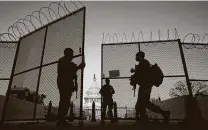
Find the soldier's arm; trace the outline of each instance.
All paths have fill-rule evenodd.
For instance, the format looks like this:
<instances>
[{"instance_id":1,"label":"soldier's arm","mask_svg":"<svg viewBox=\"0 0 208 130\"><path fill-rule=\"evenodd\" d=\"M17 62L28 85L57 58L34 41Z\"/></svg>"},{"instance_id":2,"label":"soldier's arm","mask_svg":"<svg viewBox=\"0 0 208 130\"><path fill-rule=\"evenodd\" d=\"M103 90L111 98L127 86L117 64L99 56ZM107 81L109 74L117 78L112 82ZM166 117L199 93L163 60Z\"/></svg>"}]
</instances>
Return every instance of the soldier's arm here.
<instances>
[{"instance_id":1,"label":"soldier's arm","mask_svg":"<svg viewBox=\"0 0 208 130\"><path fill-rule=\"evenodd\" d=\"M59 74L61 70L61 64L60 66L61 62L60 64L60 58L58 62L57 73Z\"/></svg>"},{"instance_id":2,"label":"soldier's arm","mask_svg":"<svg viewBox=\"0 0 208 130\"><path fill-rule=\"evenodd\" d=\"M115 94L115 91L113 87L111 85L112 94Z\"/></svg>"},{"instance_id":3,"label":"soldier's arm","mask_svg":"<svg viewBox=\"0 0 208 130\"><path fill-rule=\"evenodd\" d=\"M76 71L80 69L82 69L87 65L84 63L82 63L76 67Z\"/></svg>"},{"instance_id":4,"label":"soldier's arm","mask_svg":"<svg viewBox=\"0 0 208 130\"><path fill-rule=\"evenodd\" d=\"M103 93L103 88L102 86L99 92L102 96Z\"/></svg>"}]
</instances>

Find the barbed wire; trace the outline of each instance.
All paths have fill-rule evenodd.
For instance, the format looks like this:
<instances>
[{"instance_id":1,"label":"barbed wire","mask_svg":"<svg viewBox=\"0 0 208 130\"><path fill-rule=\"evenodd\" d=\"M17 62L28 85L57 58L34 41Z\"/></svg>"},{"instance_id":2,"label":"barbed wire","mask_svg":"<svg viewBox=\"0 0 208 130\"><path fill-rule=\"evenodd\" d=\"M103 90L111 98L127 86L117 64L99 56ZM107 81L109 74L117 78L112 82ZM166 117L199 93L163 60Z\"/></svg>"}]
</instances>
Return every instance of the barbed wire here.
<instances>
[{"instance_id":1,"label":"barbed wire","mask_svg":"<svg viewBox=\"0 0 208 130\"><path fill-rule=\"evenodd\" d=\"M68 15L74 11L79 9L83 7L83 4L79 1L58 1L56 2L51 2L47 7L43 7L38 11L33 11L31 14L27 15L23 18L17 20L13 25L9 26L7 32L5 33L0 34L0 47L9 47L10 44L6 43L9 41L9 42L13 41L16 42L18 41L20 37L22 37L27 34L52 22L55 20L56 20L67 15Z\"/></svg>"},{"instance_id":2,"label":"barbed wire","mask_svg":"<svg viewBox=\"0 0 208 130\"><path fill-rule=\"evenodd\" d=\"M139 31L139 33L136 33L132 32L131 35L126 36L128 35L125 33L112 33L114 34L108 33L103 33L103 37L102 42L103 44L114 43L119 43L136 42L152 41L155 40L153 41L160 40L158 41L166 40L170 40L179 39L179 36L177 30L175 29L171 31L169 28L167 31L167 35L164 37L167 37L162 39L161 32L159 29L156 35L156 37L153 37L153 33L151 30L150 33L147 37L147 35L144 35L143 31Z\"/></svg>"},{"instance_id":3,"label":"barbed wire","mask_svg":"<svg viewBox=\"0 0 208 130\"><path fill-rule=\"evenodd\" d=\"M181 39L177 30L178 29L168 29L166 33L166 35L161 35L161 30L158 30L154 36L152 31L151 30L148 36L146 35L144 35L143 31L141 31L138 33L137 34L133 32L129 35L128 34L128 37L126 33L103 33L102 44L106 44L121 43L141 42L148 41L151 43L145 43L146 46L150 44L156 45L160 43L164 44L168 42L164 42L170 40L168 41L174 40ZM182 41L184 48L189 49L195 48L200 49L208 49L208 34L204 34L203 36L198 35L200 34L192 33L188 33L188 34L184 36ZM190 43L188 44L183 44L183 43Z\"/></svg>"},{"instance_id":4,"label":"barbed wire","mask_svg":"<svg viewBox=\"0 0 208 130\"><path fill-rule=\"evenodd\" d=\"M17 20L13 25L9 26L7 32L5 33L0 34L0 47L7 48L12 48L16 46L16 44L12 45L11 43L7 43L7 41L18 41L20 37L22 37L27 34L53 21L71 13L74 11L79 9L83 7L83 4L79 1L58 1L56 2L51 2L47 7L43 7L38 11L33 11L31 14L27 15L23 18ZM153 33L151 30L149 36L145 35L144 35L143 31L141 31L137 34L132 32L130 36L129 35L128 37L126 33L112 33L114 34L107 33L103 33L103 37L102 42L103 44L112 43L119 43L136 42L151 41L155 41L157 40L162 42L163 44L162 40L171 40L180 39L177 29L168 29L166 35L164 36L161 35L161 30L157 30L159 31L153 37ZM208 44L208 34L204 34L202 38L199 34L193 33L188 33L183 39L182 43L199 43ZM195 48L201 49L205 48L208 49L208 45L200 45L192 44L188 45L186 44L187 45L183 45L186 49L190 49ZM159 43L157 42L152 42L152 44L156 45ZM69 7L69 6L73 6L74 7ZM144 45L148 45L148 42L147 44Z\"/></svg>"}]
</instances>

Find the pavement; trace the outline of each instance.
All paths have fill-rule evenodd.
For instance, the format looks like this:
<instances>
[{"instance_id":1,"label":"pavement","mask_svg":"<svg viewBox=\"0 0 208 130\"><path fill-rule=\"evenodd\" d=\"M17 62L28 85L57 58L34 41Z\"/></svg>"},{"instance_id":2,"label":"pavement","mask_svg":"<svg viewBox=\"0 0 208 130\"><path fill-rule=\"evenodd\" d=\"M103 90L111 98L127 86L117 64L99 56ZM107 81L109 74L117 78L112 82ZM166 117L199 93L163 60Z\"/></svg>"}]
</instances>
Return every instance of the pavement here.
<instances>
[{"instance_id":1,"label":"pavement","mask_svg":"<svg viewBox=\"0 0 208 130\"><path fill-rule=\"evenodd\" d=\"M101 126L100 121L93 122L89 121L84 121L82 126L79 121L75 121L70 123L72 126L67 125L63 127L58 127L56 126L56 122L35 122L15 123L6 123L2 125L1 125L0 129L3 130L118 130L116 129L121 130L185 130L183 129L190 130L190 129L192 130L192 128L183 126L185 125L179 124L170 124L166 125L162 124L149 124L147 125L137 124L136 125L134 121L129 121L123 120L125 121L120 121L116 123L110 123L110 121L106 121L104 125L102 125ZM196 127L198 128L193 128L197 130L200 129L208 130L208 127L204 128L202 128Z\"/></svg>"}]
</instances>

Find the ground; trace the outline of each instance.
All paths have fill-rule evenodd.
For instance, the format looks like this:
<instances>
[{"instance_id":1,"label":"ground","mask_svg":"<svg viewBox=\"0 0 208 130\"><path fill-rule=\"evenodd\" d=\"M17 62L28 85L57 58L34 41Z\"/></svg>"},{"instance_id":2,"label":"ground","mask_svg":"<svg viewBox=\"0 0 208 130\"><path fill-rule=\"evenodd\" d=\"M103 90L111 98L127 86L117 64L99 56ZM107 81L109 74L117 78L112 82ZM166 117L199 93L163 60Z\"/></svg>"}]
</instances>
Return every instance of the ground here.
<instances>
[{"instance_id":1,"label":"ground","mask_svg":"<svg viewBox=\"0 0 208 130\"><path fill-rule=\"evenodd\" d=\"M56 123L54 122L48 122L34 123L30 123L18 124L20 123L14 124L3 124L0 129L3 130L70 130L81 130L79 129L86 130L126 130L139 130L137 129L144 130L183 130L187 128L183 125L179 124L167 124L169 125L158 124L140 125L135 125L134 122L128 121L120 121L117 123L111 124L108 122L101 126L99 121L96 122L84 121L84 123L82 127L79 126L79 122L77 121L76 121L72 123L72 126L61 127L56 127ZM202 127L204 128L208 128L208 127ZM190 130L190 128L186 129L189 130ZM196 129L200 129L202 128L198 128Z\"/></svg>"}]
</instances>

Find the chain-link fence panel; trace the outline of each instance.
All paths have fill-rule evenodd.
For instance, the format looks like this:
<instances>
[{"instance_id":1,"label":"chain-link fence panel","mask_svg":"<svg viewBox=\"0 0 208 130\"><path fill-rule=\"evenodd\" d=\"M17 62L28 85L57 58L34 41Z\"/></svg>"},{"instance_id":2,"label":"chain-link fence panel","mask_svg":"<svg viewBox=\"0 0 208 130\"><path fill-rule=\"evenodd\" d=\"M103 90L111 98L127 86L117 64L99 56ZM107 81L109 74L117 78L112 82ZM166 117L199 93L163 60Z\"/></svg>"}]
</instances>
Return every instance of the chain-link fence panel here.
<instances>
[{"instance_id":1,"label":"chain-link fence panel","mask_svg":"<svg viewBox=\"0 0 208 130\"><path fill-rule=\"evenodd\" d=\"M45 119L49 102L52 101L54 113L52 113L57 115L57 111L59 100L59 93L57 89L57 65L59 58L64 57L64 48L72 48L74 51L74 57L73 61L77 66L83 61L84 45L84 28L85 8L82 8L47 25L21 38L19 45L17 56L14 68L14 74L12 75L11 90L9 93L8 98L9 99L7 103L5 120L24 120L41 119ZM73 94L72 98L71 98L75 106L75 116L78 117L80 116L80 109L82 96L83 74L82 70L78 70L77 74L78 78L77 79L78 89L77 94Z\"/></svg>"},{"instance_id":2,"label":"chain-link fence panel","mask_svg":"<svg viewBox=\"0 0 208 130\"><path fill-rule=\"evenodd\" d=\"M181 91L177 89L178 85L177 82L184 82L185 88L186 89L187 88L185 80L185 78L179 77L166 77L168 78L164 78L164 80L160 87L153 87L152 90L150 98L150 101L160 106L162 109L171 111L171 113L183 113L184 111L184 107L179 107L178 109L178 106L184 106L184 102L178 102L177 101L176 97L180 96L184 96L188 94L188 89L185 94ZM139 91L139 87L138 85L135 91L135 98L134 95L134 91L131 89L133 88L130 84L130 83L129 79L112 79L111 78L110 83L113 87L115 91L115 93L113 96L113 100L117 103L118 111L118 116L119 114L121 119L121 117L125 118L124 116L126 112L125 109L126 106L131 108L135 108L135 104L137 103L138 91ZM136 116L132 114L136 113L133 110L131 114L129 110L128 116L129 115L131 115L132 118ZM177 116L173 114L172 116L171 114L171 119L176 119ZM150 114L148 111L149 116L154 115L154 114L150 112ZM185 116L183 114L183 116L179 118L181 119ZM161 117L160 116L161 115L155 114L158 115L157 117ZM166 104L167 101L170 104ZM178 94L179 95L174 95L174 94ZM184 97L184 99L183 101L186 99ZM153 116L151 117L155 117L157 116ZM105 84L104 81L103 84ZM173 102L172 104L170 103Z\"/></svg>"},{"instance_id":3,"label":"chain-link fence panel","mask_svg":"<svg viewBox=\"0 0 208 130\"><path fill-rule=\"evenodd\" d=\"M113 45L108 45L103 44L102 47L103 47L102 60L103 64L101 65L103 66L102 70L103 78L106 77L106 78L111 76L108 74L110 73L109 71L115 70L119 70L120 76L118 77L130 77L131 73L130 74L130 70L132 67L133 69L136 63L135 60L135 56L136 54L139 50L138 44L131 44Z\"/></svg>"},{"instance_id":4,"label":"chain-link fence panel","mask_svg":"<svg viewBox=\"0 0 208 130\"><path fill-rule=\"evenodd\" d=\"M49 103L51 100L53 108L58 110L59 102L60 97L59 92L57 85L57 64L53 64L42 68L42 73L41 77L40 84L39 92L38 92L40 96L44 96L41 103L43 103L46 108L49 106ZM77 73L78 79L77 81L78 85L78 90L72 94L71 100L74 104L74 106L75 116L77 117L81 116L79 115L80 107L80 103L81 81L81 72L79 69ZM73 61L74 63L79 64L82 62L82 58L80 57L73 59ZM55 111L51 113L55 115L57 116L57 111ZM69 111L70 113L70 110ZM68 115L69 117L69 114Z\"/></svg>"},{"instance_id":5,"label":"chain-link fence panel","mask_svg":"<svg viewBox=\"0 0 208 130\"><path fill-rule=\"evenodd\" d=\"M136 112L134 107L130 107L126 106L124 107L117 107L117 112L118 114L117 115L118 119L123 120L131 120L135 119L135 112Z\"/></svg>"},{"instance_id":6,"label":"chain-link fence panel","mask_svg":"<svg viewBox=\"0 0 208 130\"><path fill-rule=\"evenodd\" d=\"M0 94L1 92L0 97L0 105L1 103L0 108L0 117L2 115L3 107L3 105L5 101L6 94L9 82L9 80L0 80Z\"/></svg>"},{"instance_id":7,"label":"chain-link fence panel","mask_svg":"<svg viewBox=\"0 0 208 130\"><path fill-rule=\"evenodd\" d=\"M44 43L45 34L46 28L44 28L42 29L37 31L21 39L20 43L19 48L16 65L15 68L15 73L13 74L17 74L22 72L27 71L36 67L39 67L41 64L41 59ZM19 87L21 87L20 85Z\"/></svg>"},{"instance_id":8,"label":"chain-link fence panel","mask_svg":"<svg viewBox=\"0 0 208 130\"><path fill-rule=\"evenodd\" d=\"M177 41L173 42L157 42L140 44L141 48L141 51L145 52L145 59L146 59L151 63L149 64L153 64L157 63L161 68L165 76L171 76L169 75L175 76L180 75L184 75L184 71L182 62L179 47L179 45Z\"/></svg>"},{"instance_id":9,"label":"chain-link fence panel","mask_svg":"<svg viewBox=\"0 0 208 130\"><path fill-rule=\"evenodd\" d=\"M55 23L49 26L48 29L47 39L46 43L46 47L44 55L44 60L43 64L47 64L58 60L59 58L63 56L63 52L65 48L72 48L74 52L74 55L78 55L78 54L82 53L80 49L82 49L83 38L83 34L84 10L80 10L80 11Z\"/></svg>"},{"instance_id":10,"label":"chain-link fence panel","mask_svg":"<svg viewBox=\"0 0 208 130\"><path fill-rule=\"evenodd\" d=\"M183 45L183 49L186 62L188 72L190 80L208 80L208 66L207 68L208 63L208 59L207 57L208 53L208 49L204 48L198 48L200 47L204 47L200 45L195 45L196 48L190 48L186 45ZM192 44L191 46L193 46Z\"/></svg>"},{"instance_id":11,"label":"chain-link fence panel","mask_svg":"<svg viewBox=\"0 0 208 130\"><path fill-rule=\"evenodd\" d=\"M29 71L13 77L12 86L11 90L9 93L9 98L7 106L6 115L5 120L17 120L15 119L22 120L32 120L33 118L35 104L36 92L37 85L39 73L39 69L34 69L36 70Z\"/></svg>"},{"instance_id":12,"label":"chain-link fence panel","mask_svg":"<svg viewBox=\"0 0 208 130\"><path fill-rule=\"evenodd\" d=\"M11 85L11 89L9 93L9 99L7 105L6 115L5 120L31 120L33 119L35 104L37 87L38 85L39 68L41 65L41 58L43 49L45 34L46 28L37 31L27 36L22 38L19 43L19 45L16 62L15 69ZM42 118L44 118L44 115L42 115ZM44 108L43 106L43 110L44 112Z\"/></svg>"},{"instance_id":13,"label":"chain-link fence panel","mask_svg":"<svg viewBox=\"0 0 208 130\"><path fill-rule=\"evenodd\" d=\"M135 61L135 56L137 52L141 51L145 52L145 59L149 60L152 65L157 63L162 70L165 76L162 84L158 87L153 87L151 92L150 101L160 106L162 109L171 111L172 115L171 114L171 119L184 119L185 114L179 115L185 111L185 98L179 101L177 98L179 96L187 95L182 93L177 94L178 82L184 82L185 87L187 88L185 80L184 68L183 67L179 45L178 40L171 40L173 41L153 42L146 42L119 44L103 44L102 47L102 85L106 84L105 83L105 79L110 77L110 84L114 87L115 93L113 96L114 101L117 103L118 108L124 108L127 106L132 109L135 108L138 96L139 86L135 89L135 98L134 95L134 91L131 89L133 88L130 84L130 77L132 74L129 70L139 63ZM135 118L135 111L133 110L118 109L118 115L123 118ZM149 110L148 113L149 117L154 118L158 118L161 116L154 116ZM120 73L118 74L113 74L113 78L109 72L113 70L120 70L113 73Z\"/></svg>"},{"instance_id":14,"label":"chain-link fence panel","mask_svg":"<svg viewBox=\"0 0 208 130\"><path fill-rule=\"evenodd\" d=\"M16 48L17 42L10 42L4 41L6 42L0 41L0 62L1 60L0 67L0 105L1 103L0 108L0 116L2 115L3 107L3 106L5 99L9 83L10 75L11 75L12 67L13 63L16 50Z\"/></svg>"},{"instance_id":15,"label":"chain-link fence panel","mask_svg":"<svg viewBox=\"0 0 208 130\"><path fill-rule=\"evenodd\" d=\"M0 42L0 58L1 62L0 67L0 79L6 78L10 78L10 76L12 68L13 63L16 50L16 46L14 46L18 43L6 43L9 44L14 44L10 47L5 46L4 48L4 44L7 44L3 42L4 43Z\"/></svg>"},{"instance_id":16,"label":"chain-link fence panel","mask_svg":"<svg viewBox=\"0 0 208 130\"><path fill-rule=\"evenodd\" d=\"M83 37L84 27L84 9L82 9L74 14L69 16L53 24L48 27L47 39L46 41L44 57L43 61L43 65L49 64L55 62L60 58L64 56L64 49L67 48L72 48L74 52L74 54L76 58L74 58L73 62L78 65L82 62L82 58L83 51L82 53L83 45L83 41L84 35ZM59 93L57 87L57 79L56 81L57 75L57 62L56 64L51 66L51 65L48 66L43 68L44 73L43 71L44 77L40 80L42 80L40 89L46 96L44 103L47 107L49 101L52 101L53 105L56 109L58 109L59 97ZM80 103L81 97L80 99L81 93L81 84L82 80L81 71L80 69L77 73L78 79L77 77L78 88L77 92L76 92L72 95L71 100L74 104L75 107L74 112L75 116L78 117L80 116ZM57 115L57 112L53 114Z\"/></svg>"}]
</instances>

